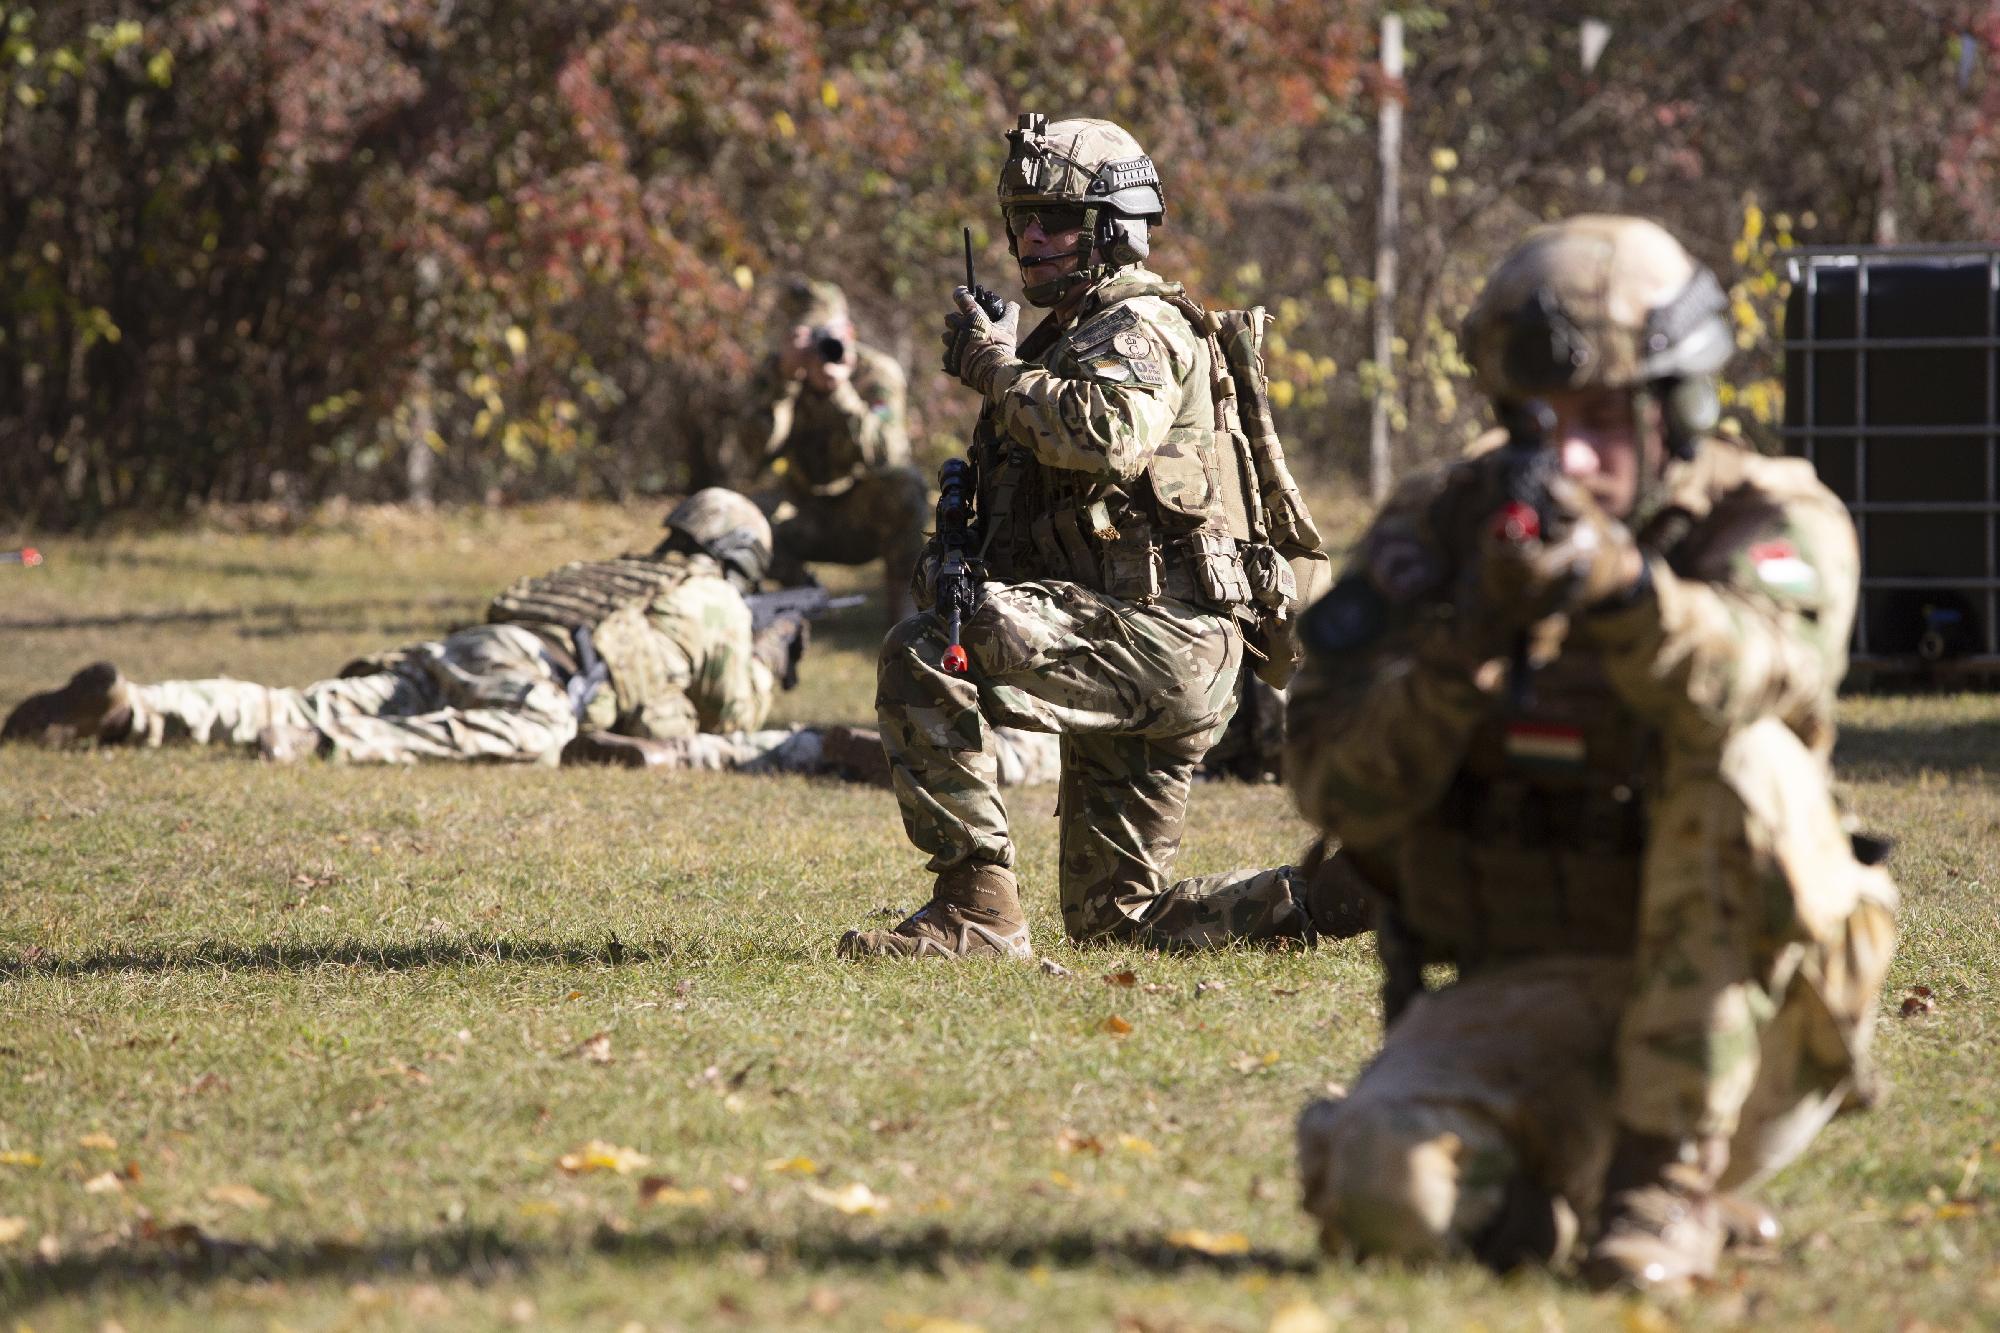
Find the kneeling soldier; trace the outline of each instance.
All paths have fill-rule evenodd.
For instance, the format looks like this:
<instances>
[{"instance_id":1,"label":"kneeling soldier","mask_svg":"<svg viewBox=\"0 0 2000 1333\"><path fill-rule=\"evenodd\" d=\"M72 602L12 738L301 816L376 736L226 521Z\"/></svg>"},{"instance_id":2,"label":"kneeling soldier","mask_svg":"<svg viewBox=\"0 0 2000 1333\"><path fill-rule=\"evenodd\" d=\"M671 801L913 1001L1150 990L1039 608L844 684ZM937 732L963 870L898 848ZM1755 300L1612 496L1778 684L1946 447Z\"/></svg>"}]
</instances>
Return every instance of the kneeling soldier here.
<instances>
[{"instance_id":1,"label":"kneeling soldier","mask_svg":"<svg viewBox=\"0 0 2000 1333\"><path fill-rule=\"evenodd\" d=\"M1387 901L1377 934L1387 975L1385 1045L1345 1099L1309 1106L1298 1127L1304 1198L1328 1248L1414 1257L1472 1254L1498 1267L1557 1260L1580 1235L1585 1276L1598 1285L1672 1289L1712 1273L1726 1239L1776 1226L1738 1194L1797 1156L1835 1112L1864 1093L1871 1022L1893 945L1894 888L1870 846L1846 833L1829 788L1835 709L1858 592L1857 544L1849 515L1803 460L1766 458L1708 435L1717 417L1715 377L1734 345L1721 285L1658 226L1635 218L1582 217L1534 232L1489 279L1464 331L1467 356L1509 430L1508 441L1404 485L1370 527L1343 579L1304 619L1308 664L1293 692L1285 773L1303 813L1342 841ZM1423 994L1421 966L1455 963L1455 983Z\"/></svg>"}]
</instances>

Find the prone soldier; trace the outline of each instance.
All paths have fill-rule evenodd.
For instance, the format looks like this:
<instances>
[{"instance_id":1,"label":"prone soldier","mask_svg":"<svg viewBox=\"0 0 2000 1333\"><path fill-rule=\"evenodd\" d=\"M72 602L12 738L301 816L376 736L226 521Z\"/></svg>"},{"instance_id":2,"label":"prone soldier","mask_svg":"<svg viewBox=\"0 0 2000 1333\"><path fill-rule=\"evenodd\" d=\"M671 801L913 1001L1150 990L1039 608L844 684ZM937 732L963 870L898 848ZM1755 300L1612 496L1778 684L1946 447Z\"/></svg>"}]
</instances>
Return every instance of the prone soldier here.
<instances>
[{"instance_id":1,"label":"prone soldier","mask_svg":"<svg viewBox=\"0 0 2000 1333\"><path fill-rule=\"evenodd\" d=\"M991 738L1000 726L1061 735L1060 902L1067 934L1171 944L1214 942L1232 932L1201 895L1209 885L1169 883L1193 774L1235 709L1247 636L1282 681L1294 663L1289 639L1299 571L1314 569L1320 543L1275 446L1261 458L1246 451L1241 403L1263 380L1250 366L1261 324L1214 317L1143 265L1165 206L1156 167L1129 133L1108 121L1025 116L1012 134L998 196L1028 302L1050 313L1024 341L1018 338L1019 307L961 286L947 322L945 367L984 399L970 457L973 522L963 534L951 499L964 474L949 476L936 536L919 565L919 602L938 609L899 622L882 646L877 712L906 831L936 875L931 901L895 929L847 933L838 948L846 957L1032 956Z\"/></svg>"},{"instance_id":2,"label":"prone soldier","mask_svg":"<svg viewBox=\"0 0 2000 1333\"><path fill-rule=\"evenodd\" d=\"M1870 847L1846 833L1829 787L1834 710L1857 598L1857 539L1845 510L1804 461L1763 457L1714 437L1717 375L1734 344L1721 285L1664 230L1645 220L1590 215L1534 231L1491 276L1463 331L1469 361L1513 438L1402 486L1372 524L1335 589L1305 617L1308 664L1293 692L1285 773L1303 813L1337 838L1384 899L1377 935L1385 967L1386 1043L1345 1099L1309 1105L1297 1129L1304 1199L1327 1248L1419 1258L1467 1253L1499 1268L1559 1260L1581 1239L1583 1276L1598 1286L1675 1289L1712 1274L1726 1241L1771 1233L1776 1223L1742 1193L1800 1153L1835 1112L1866 1097L1869 1034L1893 943L1896 890ZM1457 981L1425 994L1422 966L1455 963Z\"/></svg>"},{"instance_id":3,"label":"prone soldier","mask_svg":"<svg viewBox=\"0 0 2000 1333\"><path fill-rule=\"evenodd\" d=\"M754 504L734 492L712 487L686 499L668 515L659 547L607 561L579 562L516 583L493 601L485 624L351 664L339 677L296 689L228 679L131 683L108 662L83 668L63 687L23 700L0 729L0 739L52 742L73 739L158 746L168 740L253 747L280 761L316 752L347 762L408 763L423 760L481 760L556 763L583 727L587 737L602 733L661 738L754 728L764 720L777 682L793 670L800 637L799 621L783 619L754 640L744 594L760 581L772 555L769 524Z\"/></svg>"},{"instance_id":4,"label":"prone soldier","mask_svg":"<svg viewBox=\"0 0 2000 1333\"><path fill-rule=\"evenodd\" d=\"M789 284L781 297L775 347L755 374L737 430L740 448L761 469L776 475L777 487L763 498L771 510L790 505L774 526L774 577L787 585L804 582L806 562L857 564L883 559L886 602L891 623L908 613L911 577L923 540L927 489L922 474L912 465L907 431L905 375L893 357L858 340L845 296L835 284L799 279Z\"/></svg>"}]
</instances>

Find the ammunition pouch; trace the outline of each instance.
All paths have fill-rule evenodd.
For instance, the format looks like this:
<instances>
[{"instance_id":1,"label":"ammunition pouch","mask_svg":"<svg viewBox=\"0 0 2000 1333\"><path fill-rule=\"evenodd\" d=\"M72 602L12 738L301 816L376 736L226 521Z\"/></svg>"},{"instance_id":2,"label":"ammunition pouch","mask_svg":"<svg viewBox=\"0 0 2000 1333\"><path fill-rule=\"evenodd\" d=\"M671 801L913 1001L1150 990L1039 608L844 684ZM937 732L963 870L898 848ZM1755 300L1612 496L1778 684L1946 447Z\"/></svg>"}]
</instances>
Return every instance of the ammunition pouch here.
<instances>
[{"instance_id":1,"label":"ammunition pouch","mask_svg":"<svg viewBox=\"0 0 2000 1333\"><path fill-rule=\"evenodd\" d=\"M1251 603L1254 590L1246 576L1245 563L1237 542L1224 532L1200 531L1175 541L1171 547L1192 573L1196 591L1195 602L1212 609L1225 610Z\"/></svg>"}]
</instances>

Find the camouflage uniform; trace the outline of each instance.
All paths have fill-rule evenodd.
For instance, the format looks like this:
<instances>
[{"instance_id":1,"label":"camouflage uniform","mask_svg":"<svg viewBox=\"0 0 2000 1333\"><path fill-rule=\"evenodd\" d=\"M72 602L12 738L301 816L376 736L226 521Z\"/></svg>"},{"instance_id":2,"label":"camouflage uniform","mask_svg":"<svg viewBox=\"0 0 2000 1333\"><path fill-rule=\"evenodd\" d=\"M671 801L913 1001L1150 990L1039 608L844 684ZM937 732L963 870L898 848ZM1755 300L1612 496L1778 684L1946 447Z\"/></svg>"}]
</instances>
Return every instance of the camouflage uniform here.
<instances>
[{"instance_id":1,"label":"camouflage uniform","mask_svg":"<svg viewBox=\"0 0 2000 1333\"><path fill-rule=\"evenodd\" d=\"M579 724L565 687L575 670L567 628L542 622L484 624L354 664L340 677L299 688L272 687L228 678L132 685L132 743L155 745L168 741L256 746L266 728L316 731L332 758L357 763L409 763L421 760L476 759L555 763ZM663 738L755 727L767 714L774 687L770 670L751 656L749 608L714 560L705 555L674 553L625 557L658 570L660 588L647 604L619 615L611 633L597 636L608 663L618 662L585 711L589 724L626 734ZM580 563L544 577L551 582L590 567Z\"/></svg>"},{"instance_id":2,"label":"camouflage uniform","mask_svg":"<svg viewBox=\"0 0 2000 1333\"><path fill-rule=\"evenodd\" d=\"M1615 1262L1632 1236L1607 1229L1591 1253L1606 1279L1643 1285L1703 1271L1703 1200L1762 1178L1799 1153L1830 1116L1862 1087L1876 997L1892 949L1895 890L1884 871L1856 860L1830 794L1828 763L1860 568L1852 522L1805 462L1764 458L1711 438L1670 463L1630 520L1646 571L1629 595L1539 625L1530 688L1519 692L1466 615L1464 534L1482 530L1497 505L1492 452L1407 482L1369 528L1336 594L1308 622L1325 640L1293 689L1286 773L1303 813L1369 859L1388 901L1380 938L1385 964L1409 977L1425 962L1456 963L1460 980L1392 1016L1384 1047L1345 1100L1308 1107L1299 1129L1305 1200L1327 1246L1419 1257L1469 1251L1499 1265L1552 1256L1613 1197L1617 1224L1644 1232L1644 1263Z\"/></svg>"},{"instance_id":3,"label":"camouflage uniform","mask_svg":"<svg viewBox=\"0 0 2000 1333\"><path fill-rule=\"evenodd\" d=\"M905 374L893 357L865 344L854 344L852 376L826 392L787 376L778 353L767 356L751 383L738 430L742 451L775 474L780 485L762 500L771 510L788 503L790 512L774 524L774 578L787 585L803 581L806 561L858 565L880 557L892 613L907 611L909 585L928 517L926 480L912 464L907 428ZM785 308L795 323L811 325L846 316L845 300L831 284L814 283Z\"/></svg>"},{"instance_id":4,"label":"camouflage uniform","mask_svg":"<svg viewBox=\"0 0 2000 1333\"><path fill-rule=\"evenodd\" d=\"M1209 942L1239 911L1220 884L1170 885L1192 777L1236 710L1247 629L1285 622L1258 614L1252 599L1288 609L1294 598L1290 571L1252 586L1248 553L1275 558L1263 538L1262 480L1246 492L1245 469L1260 465L1237 446L1246 429L1220 322L1145 267L1149 229L1165 217L1157 172L1132 137L1108 121L1023 116L998 190L1016 258L1023 235L1079 238L1060 259L1043 250L1023 262L1028 300L1055 312L1016 346L1017 307L960 288L946 334L946 367L985 400L971 451L978 523L977 596L962 624L963 661L947 661L950 633L942 614L915 615L889 632L878 668L877 713L906 830L939 878L930 903L893 932L849 933L843 954L960 957L971 951L1026 956L1030 949L1013 875L1014 849L995 771L993 729L1006 726L1061 735L1059 893L1064 926L1070 937ZM920 564L919 602L929 605L947 549L940 539ZM1295 531L1311 530L1301 504Z\"/></svg>"},{"instance_id":5,"label":"camouflage uniform","mask_svg":"<svg viewBox=\"0 0 2000 1333\"><path fill-rule=\"evenodd\" d=\"M889 786L889 772L878 732L871 728L836 726L796 726L785 728L694 735L653 752L648 768L837 777ZM997 781L1001 787L1040 785L1056 781L1061 769L1058 737L999 726L989 733L989 743L996 765Z\"/></svg>"}]
</instances>

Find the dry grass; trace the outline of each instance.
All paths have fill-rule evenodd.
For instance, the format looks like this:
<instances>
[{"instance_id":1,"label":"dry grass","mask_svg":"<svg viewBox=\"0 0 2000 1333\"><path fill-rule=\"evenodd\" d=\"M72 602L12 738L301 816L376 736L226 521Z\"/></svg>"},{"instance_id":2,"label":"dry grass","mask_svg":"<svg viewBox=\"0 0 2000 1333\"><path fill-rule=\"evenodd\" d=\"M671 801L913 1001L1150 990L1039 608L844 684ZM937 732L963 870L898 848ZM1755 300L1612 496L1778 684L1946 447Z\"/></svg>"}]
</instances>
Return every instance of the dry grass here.
<instances>
[{"instance_id":1,"label":"dry grass","mask_svg":"<svg viewBox=\"0 0 2000 1333\"><path fill-rule=\"evenodd\" d=\"M1591 1298L1542 1277L1499 1283L1471 1270L1416 1274L1319 1262L1291 1195L1289 1125L1303 1099L1357 1071L1377 1033L1373 965L1362 941L1304 956L1234 952L1190 959L1051 947L1073 979L1015 967L853 968L830 956L838 931L921 898L925 880L882 793L796 780L579 771L282 769L197 751L0 754L0 1151L39 1159L1 1167L0 1284L9 1326L149 1329L554 1326L924 1328L934 1318L998 1327L1263 1328L1300 1303L1343 1325L1422 1328L1990 1326L2000 1305L2000 1026L1995 777L2000 701L1952 696L1850 701L1843 757L1857 808L1901 840L1895 865L1910 900L1880 1048L1895 1094L1879 1113L1842 1122L1769 1192L1791 1229L1780 1263L1743 1267L1692 1310L1663 1313ZM287 603L298 610L227 620L6 631L0 707L102 655L142 677L218 672L297 682L448 621L516 574L647 540L655 512L559 507L498 516L359 514L282 536L210 531L48 546L44 570L0 570L0 620ZM1288 856L1304 836L1278 790L1207 786L1197 793L1184 867L1192 873ZM787 715L863 719L871 709L870 613L833 623ZM1052 801L1036 790L1014 800L1038 933L1054 942ZM645 1168L568 1175L558 1161L594 1139L647 1154ZM858 1182L889 1203L853 1216L828 1201ZM1901 1020L1894 1005L1916 984L1934 989L1935 1013ZM578 1049L601 1032L607 1063ZM1130 967L1141 986L1099 980Z\"/></svg>"}]
</instances>

